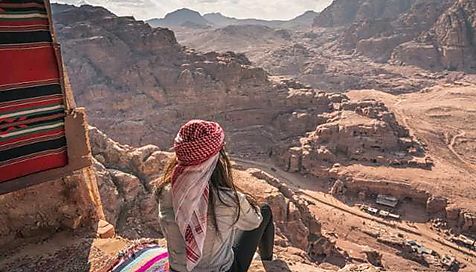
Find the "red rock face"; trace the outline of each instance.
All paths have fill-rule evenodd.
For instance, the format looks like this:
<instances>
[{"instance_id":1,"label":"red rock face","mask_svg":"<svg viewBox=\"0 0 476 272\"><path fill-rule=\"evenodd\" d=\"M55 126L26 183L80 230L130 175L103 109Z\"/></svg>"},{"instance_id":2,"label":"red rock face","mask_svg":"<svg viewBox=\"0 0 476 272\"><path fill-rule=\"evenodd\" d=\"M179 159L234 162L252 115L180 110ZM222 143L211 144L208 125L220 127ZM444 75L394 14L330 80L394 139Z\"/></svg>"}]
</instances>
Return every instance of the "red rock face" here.
<instances>
[{"instance_id":1,"label":"red rock face","mask_svg":"<svg viewBox=\"0 0 476 272\"><path fill-rule=\"evenodd\" d=\"M336 0L327 8L316 17L314 21L314 27L332 27L345 26L353 23L354 22L364 21L369 19L376 20L390 20L398 18L399 15L409 9L416 1L414 0L340 0Z\"/></svg>"},{"instance_id":2,"label":"red rock face","mask_svg":"<svg viewBox=\"0 0 476 272\"><path fill-rule=\"evenodd\" d=\"M454 0L438 1L372 1L368 0L354 1L336 1L319 15L314 22L314 27L344 27L344 31L338 41L339 46L344 49L352 50L379 62L385 62L389 61L394 64L414 65L431 69L470 70L475 68L476 55L475 30L475 12L474 1L458 1Z\"/></svg>"},{"instance_id":3,"label":"red rock face","mask_svg":"<svg viewBox=\"0 0 476 272\"><path fill-rule=\"evenodd\" d=\"M455 69L476 68L476 3L473 1L467 0L465 1L459 1L455 4L439 18L432 30L434 34L434 38L438 46L439 51L441 55L441 61L443 65L449 69Z\"/></svg>"}]
</instances>

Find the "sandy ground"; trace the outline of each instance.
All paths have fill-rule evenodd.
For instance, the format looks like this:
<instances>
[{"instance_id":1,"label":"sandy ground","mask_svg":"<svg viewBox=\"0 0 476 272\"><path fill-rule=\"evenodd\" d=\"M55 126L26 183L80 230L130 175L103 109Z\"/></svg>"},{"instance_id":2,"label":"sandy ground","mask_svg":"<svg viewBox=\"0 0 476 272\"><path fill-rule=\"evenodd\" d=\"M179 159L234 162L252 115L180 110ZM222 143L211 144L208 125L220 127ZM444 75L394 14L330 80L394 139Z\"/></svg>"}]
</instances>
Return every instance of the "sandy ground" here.
<instances>
[{"instance_id":1,"label":"sandy ground","mask_svg":"<svg viewBox=\"0 0 476 272\"><path fill-rule=\"evenodd\" d=\"M353 100L372 98L384 101L389 108L396 114L399 122L409 128L411 133L426 146L426 152L433 159L435 166L430 170L408 168L402 169L356 165L350 166L347 170L357 177L377 179L385 179L408 182L419 188L425 189L433 194L449 198L450 202L469 210L476 211L476 156L476 85L467 83L460 86L438 86L416 93L396 96L373 90L349 91L348 96Z\"/></svg>"}]
</instances>

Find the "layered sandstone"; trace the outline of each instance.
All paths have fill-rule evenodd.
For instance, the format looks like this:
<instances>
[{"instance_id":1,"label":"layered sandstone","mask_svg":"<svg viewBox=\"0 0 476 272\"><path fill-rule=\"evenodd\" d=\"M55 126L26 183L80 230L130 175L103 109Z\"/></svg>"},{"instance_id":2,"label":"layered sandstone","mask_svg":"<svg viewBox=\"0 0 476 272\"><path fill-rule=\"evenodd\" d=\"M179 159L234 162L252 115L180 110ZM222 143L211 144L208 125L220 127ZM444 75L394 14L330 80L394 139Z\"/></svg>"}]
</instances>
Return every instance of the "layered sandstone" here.
<instances>
[{"instance_id":1,"label":"layered sandstone","mask_svg":"<svg viewBox=\"0 0 476 272\"><path fill-rule=\"evenodd\" d=\"M76 95L79 104L87 105L91 123L122 143L138 146L153 144L163 149L169 148L177 130L181 124L193 118L212 119L221 123L227 132L229 151L244 157L269 157L275 146L313 130L322 119L318 114L334 111L333 102L329 95L295 82L269 76L263 69L254 67L244 55L232 53L199 53L182 47L176 42L172 32L159 28L154 28L128 17L118 17L94 7L84 6L79 8L62 8L55 16L59 37L63 44L66 65L71 74L77 75L76 79L72 78L72 85L77 90Z\"/></svg>"},{"instance_id":2,"label":"layered sandstone","mask_svg":"<svg viewBox=\"0 0 476 272\"><path fill-rule=\"evenodd\" d=\"M97 16L96 7L84 6L80 8L74 8L55 14L59 37L63 44L63 52L77 52L73 54L65 53L65 62L71 74L78 75L71 81L76 90L78 104L88 104L91 123L124 143L138 145L153 143L167 149L170 142L181 123L193 118L214 119L222 120L226 128L241 127L239 139L247 140L248 130L277 114L277 110L273 110L272 103L280 103L277 99L287 97L286 89L273 87L262 69L250 67L249 62L244 56L231 53L222 54L214 53L200 54L193 51L184 49L176 42L172 32L165 29L153 29L145 23L126 17L119 17L109 14ZM254 114L253 120L242 120L242 114ZM205 107L201 101L216 101ZM263 129L262 138L266 138L267 129ZM263 108L255 107L256 103L261 103ZM136 42L141 41L141 47Z\"/></svg>"},{"instance_id":3,"label":"layered sandstone","mask_svg":"<svg viewBox=\"0 0 476 272\"><path fill-rule=\"evenodd\" d=\"M155 180L159 178L166 163L172 154L161 151L157 146L150 145L139 148L135 148L115 142L95 127L89 128L92 150L95 160L93 165L106 218L110 222L115 225L119 234L125 237L136 239L142 237L160 237L161 230L158 220L158 204L155 197Z\"/></svg>"}]
</instances>

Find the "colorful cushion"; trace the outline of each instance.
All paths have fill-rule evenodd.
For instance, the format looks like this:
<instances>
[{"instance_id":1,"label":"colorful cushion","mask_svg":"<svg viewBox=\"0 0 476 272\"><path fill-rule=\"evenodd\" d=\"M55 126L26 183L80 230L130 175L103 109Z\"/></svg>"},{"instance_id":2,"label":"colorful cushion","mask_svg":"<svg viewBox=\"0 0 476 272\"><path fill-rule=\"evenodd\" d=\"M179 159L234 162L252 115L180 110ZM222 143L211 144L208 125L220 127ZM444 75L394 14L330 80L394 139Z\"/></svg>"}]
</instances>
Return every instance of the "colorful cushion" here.
<instances>
[{"instance_id":1,"label":"colorful cushion","mask_svg":"<svg viewBox=\"0 0 476 272\"><path fill-rule=\"evenodd\" d=\"M169 264L168 259L169 255L167 249L155 244L141 244L125 251L121 253L116 265L112 268L111 272L169 272Z\"/></svg>"}]
</instances>

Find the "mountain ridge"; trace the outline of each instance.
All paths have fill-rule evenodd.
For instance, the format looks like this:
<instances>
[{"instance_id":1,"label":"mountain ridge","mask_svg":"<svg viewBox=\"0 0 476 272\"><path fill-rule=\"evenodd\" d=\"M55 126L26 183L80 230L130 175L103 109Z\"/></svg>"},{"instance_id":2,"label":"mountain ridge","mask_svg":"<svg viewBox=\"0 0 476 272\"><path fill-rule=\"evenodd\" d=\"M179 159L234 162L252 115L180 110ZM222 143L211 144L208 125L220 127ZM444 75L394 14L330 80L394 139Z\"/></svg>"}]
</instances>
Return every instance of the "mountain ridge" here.
<instances>
[{"instance_id":1,"label":"mountain ridge","mask_svg":"<svg viewBox=\"0 0 476 272\"><path fill-rule=\"evenodd\" d=\"M226 16L219 12L206 13L202 15L198 12L187 8L182 8L166 14L164 18L154 18L145 21L154 27L186 27L192 25L196 27L224 27L230 25L256 25L265 26L273 28L294 28L304 26L311 26L315 17L317 17L319 13L311 10L308 10L294 18L289 20L269 20L250 18L241 19L233 17Z\"/></svg>"}]
</instances>

